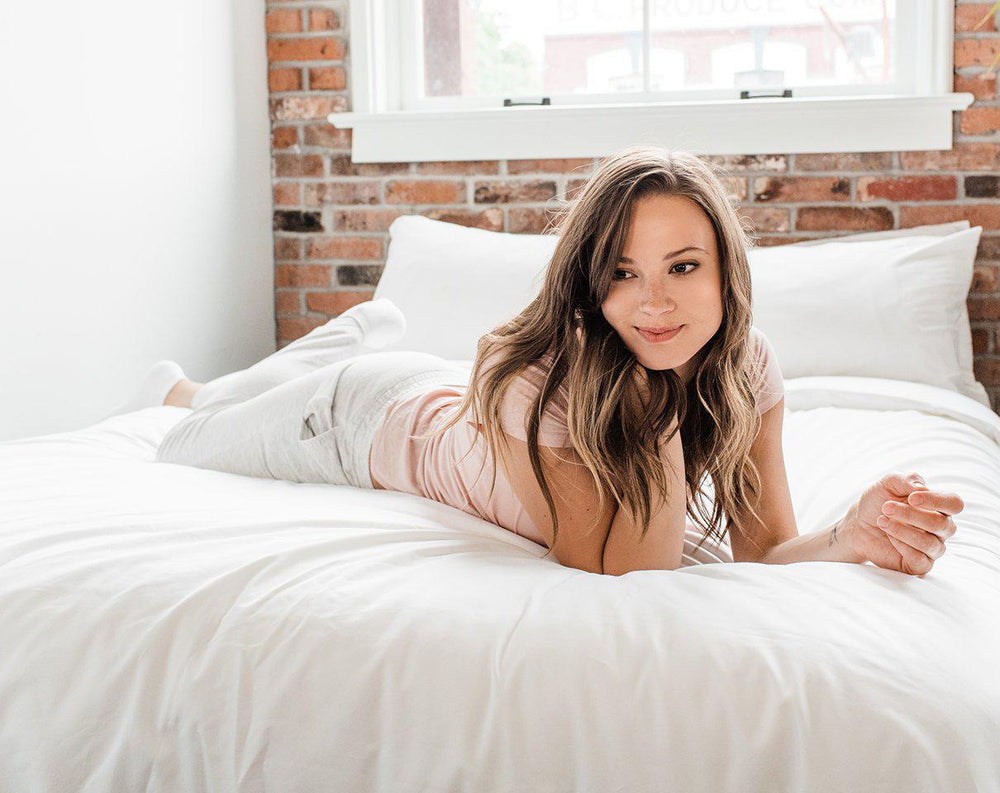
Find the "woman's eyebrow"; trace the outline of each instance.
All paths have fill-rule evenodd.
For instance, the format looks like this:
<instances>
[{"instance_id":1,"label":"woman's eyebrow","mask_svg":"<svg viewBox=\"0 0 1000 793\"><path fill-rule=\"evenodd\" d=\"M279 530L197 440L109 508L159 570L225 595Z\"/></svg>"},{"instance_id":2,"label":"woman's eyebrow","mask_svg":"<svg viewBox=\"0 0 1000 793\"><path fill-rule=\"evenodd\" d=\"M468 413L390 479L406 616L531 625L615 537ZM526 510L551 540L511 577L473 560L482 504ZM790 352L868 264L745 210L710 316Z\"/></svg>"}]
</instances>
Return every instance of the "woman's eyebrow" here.
<instances>
[{"instance_id":1,"label":"woman's eyebrow","mask_svg":"<svg viewBox=\"0 0 1000 793\"><path fill-rule=\"evenodd\" d=\"M707 253L709 252L702 248L695 246L689 246L667 254L663 256L663 261L677 256L691 250L698 250ZM624 255L620 257L620 261L632 264L634 261Z\"/></svg>"}]
</instances>

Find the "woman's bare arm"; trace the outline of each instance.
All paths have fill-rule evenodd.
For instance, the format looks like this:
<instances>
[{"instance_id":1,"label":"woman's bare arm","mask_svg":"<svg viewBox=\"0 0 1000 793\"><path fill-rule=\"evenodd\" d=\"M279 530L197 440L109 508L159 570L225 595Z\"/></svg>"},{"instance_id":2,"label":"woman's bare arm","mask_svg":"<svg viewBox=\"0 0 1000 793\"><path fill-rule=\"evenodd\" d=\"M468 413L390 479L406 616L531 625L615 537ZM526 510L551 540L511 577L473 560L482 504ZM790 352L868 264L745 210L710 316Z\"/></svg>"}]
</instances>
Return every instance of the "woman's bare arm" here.
<instances>
[{"instance_id":1,"label":"woman's bare arm","mask_svg":"<svg viewBox=\"0 0 1000 793\"><path fill-rule=\"evenodd\" d=\"M683 552L687 501L681 432L677 432L668 443L665 452L666 461L665 470L669 493L667 501L654 501L652 518L645 538L640 541L641 527L626 513L618 509L613 518L602 558L604 574L619 575L635 570L673 570L679 568ZM676 426L676 418L670 429Z\"/></svg>"},{"instance_id":2,"label":"woman's bare arm","mask_svg":"<svg viewBox=\"0 0 1000 793\"><path fill-rule=\"evenodd\" d=\"M560 564L593 573L602 573L602 555L615 509L615 502L608 498L602 510L598 490L589 471L571 447L552 448L539 446L541 466L552 496L559 521L558 535L554 545L551 515L530 463L527 444L523 441L505 433L510 446L508 458L501 462L515 495L537 527Z\"/></svg>"}]
</instances>

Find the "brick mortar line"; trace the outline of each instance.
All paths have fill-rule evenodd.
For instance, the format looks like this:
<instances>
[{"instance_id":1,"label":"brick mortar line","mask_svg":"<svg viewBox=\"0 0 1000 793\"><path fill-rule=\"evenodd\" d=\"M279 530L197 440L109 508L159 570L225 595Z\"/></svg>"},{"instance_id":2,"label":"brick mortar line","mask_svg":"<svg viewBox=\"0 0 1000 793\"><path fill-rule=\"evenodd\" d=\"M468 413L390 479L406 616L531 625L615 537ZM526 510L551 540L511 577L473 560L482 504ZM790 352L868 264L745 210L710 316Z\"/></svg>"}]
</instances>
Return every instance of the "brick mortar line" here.
<instances>
[{"instance_id":1,"label":"brick mortar line","mask_svg":"<svg viewBox=\"0 0 1000 793\"><path fill-rule=\"evenodd\" d=\"M266 11L279 10L301 10L313 8L329 10L344 9L346 13L347 4L343 2L337 2L337 0L295 0L292 2L267 2L266 7Z\"/></svg>"},{"instance_id":2,"label":"brick mortar line","mask_svg":"<svg viewBox=\"0 0 1000 793\"><path fill-rule=\"evenodd\" d=\"M330 111L334 113L351 113L350 100L351 86L341 89L315 88L302 88L295 90L277 90L268 88L269 102L294 98L328 98L342 96L347 100L347 108ZM280 71L296 70L302 72L305 77L309 77L311 71L322 69L327 70L337 68L347 70L336 61L330 61L320 65L312 64L301 66L281 66L267 70L269 82L271 74ZM326 122L326 115L308 120ZM275 120L271 119L272 125Z\"/></svg>"},{"instance_id":3,"label":"brick mortar line","mask_svg":"<svg viewBox=\"0 0 1000 793\"><path fill-rule=\"evenodd\" d=\"M305 183L331 182L358 183L381 180L394 181L457 182L472 180L529 183L533 181L553 181L586 180L589 175L576 175L553 172L539 172L535 174L507 175L500 179L501 174L446 174L420 173L414 170L402 172L366 175L354 174L325 174L321 176L271 176L275 180L281 182L298 181ZM911 176L950 177L961 179L968 177L1000 177L1000 170L982 169L954 171L907 170L897 174L880 174L876 172L812 172L775 174L745 177L754 181L765 179L831 179L848 178L852 180L867 178L878 179L885 181ZM283 155L290 157L323 156L319 151L292 152L284 150L274 150L271 157ZM414 168L423 162L406 163ZM338 153L338 159L343 158L343 153Z\"/></svg>"},{"instance_id":4,"label":"brick mortar line","mask_svg":"<svg viewBox=\"0 0 1000 793\"><path fill-rule=\"evenodd\" d=\"M283 98L290 97L294 98L301 97L319 97L326 98L334 96L344 96L349 98L350 88L343 89L304 89L283 91L269 90L270 97ZM302 67L302 69L313 69L321 67ZM348 112L346 111L335 111L338 112ZM335 68L333 67L324 67L327 68Z\"/></svg>"},{"instance_id":5,"label":"brick mortar line","mask_svg":"<svg viewBox=\"0 0 1000 793\"><path fill-rule=\"evenodd\" d=\"M349 41L349 31L343 27L320 30L286 31L266 32L266 38L269 40L299 40L317 38L327 38L342 39L346 45ZM301 8L298 10L310 10L307 8ZM308 25L308 21L306 18L304 21ZM321 9L324 10L333 10L331 9Z\"/></svg>"},{"instance_id":6,"label":"brick mortar line","mask_svg":"<svg viewBox=\"0 0 1000 793\"><path fill-rule=\"evenodd\" d=\"M274 261L275 265L289 266L293 267L314 265L344 267L363 267L376 268L385 266L387 258L383 258L375 260L327 259L289 260L281 259ZM995 330L1000 321L996 320L975 318L970 317L970 328L975 329ZM1000 291L984 293L970 291L967 300L972 299L991 299L1000 298ZM290 290L305 288L321 288L319 287L275 287L275 291Z\"/></svg>"},{"instance_id":7,"label":"brick mortar line","mask_svg":"<svg viewBox=\"0 0 1000 793\"><path fill-rule=\"evenodd\" d=\"M346 59L331 59L319 60L297 61L270 61L268 64L268 71L272 71L272 67L279 68L314 68L318 66L341 65L347 62Z\"/></svg>"},{"instance_id":8,"label":"brick mortar line","mask_svg":"<svg viewBox=\"0 0 1000 793\"><path fill-rule=\"evenodd\" d=\"M343 28L336 28L324 30L307 30L287 32L288 31L272 32L266 32L266 37L267 41L274 41L305 40L317 38L330 38L343 40L345 45L349 44L349 34L345 33Z\"/></svg>"},{"instance_id":9,"label":"brick mortar line","mask_svg":"<svg viewBox=\"0 0 1000 793\"><path fill-rule=\"evenodd\" d=\"M388 233L388 231L363 231L330 229L313 231L296 231L281 229L274 232L279 239L298 240L311 240L317 237L333 237L353 239L372 239ZM825 235L821 234L817 235L806 231L786 232L764 229L757 229L755 233L759 235L766 234L771 237L785 234L787 236L777 238L794 242L827 238L834 239L839 236L843 236L843 231ZM974 261L974 265L994 267L1000 266L1000 260L986 257L977 257ZM518 206L500 207L503 216L509 220L510 210L518 210ZM885 231L906 230L904 229L886 229ZM991 239L998 235L993 234Z\"/></svg>"},{"instance_id":10,"label":"brick mortar line","mask_svg":"<svg viewBox=\"0 0 1000 793\"><path fill-rule=\"evenodd\" d=\"M497 203L472 205L462 204L428 204L416 206L406 210L413 205L390 205L383 207L375 205L330 205L326 207L339 211L349 208L398 208L405 214L411 214L418 210L438 211L444 209L470 209L482 211L495 207L507 214L510 210L527 209L544 210L549 208L542 205L512 204ZM349 236L356 234L376 234L381 232L349 231L345 230L315 231L294 231L281 229L275 230L275 234L284 235L310 235L302 237L289 236L288 239L307 239L316 234L333 234ZM841 236L846 233L861 233L851 229L832 229L812 231L803 229L797 229L788 231L769 230L771 234L804 235L822 234L827 231L830 237ZM325 210L290 206L275 207L274 212L315 212L321 214ZM982 239L1000 238L1000 228L991 230L983 229ZM781 205L777 208L793 210L809 208L809 204L802 207L795 205ZM916 228L912 226L904 227L897 226L890 229L881 229L877 231L896 231ZM1000 258L994 259L986 258L976 263L1000 264ZM899 217L894 215L894 218L898 224ZM757 205L764 208L770 205ZM923 225L939 225L937 224L919 224Z\"/></svg>"},{"instance_id":11,"label":"brick mortar line","mask_svg":"<svg viewBox=\"0 0 1000 793\"><path fill-rule=\"evenodd\" d=\"M384 239L388 237L389 231L374 231L368 232L354 231L309 232L279 231L275 234L287 235L278 239L303 240L309 239L308 235L314 235L347 239L361 239L365 240ZM381 262L383 259L312 259L302 256L295 259L275 259L275 264L296 264L325 263L350 264L355 263L368 264ZM973 267L995 267L1000 266L1000 259L988 259L978 258L973 261ZM1000 297L1000 287L990 292L970 291L968 295L981 297ZM770 237L778 237L785 232L769 232L765 229L758 231L758 235L766 233ZM799 239L806 239L805 233L798 236L791 236L784 238L792 242ZM817 239L815 235L809 235L808 239L812 240ZM995 322L998 320L976 320L983 322ZM836 239L841 234L835 234L829 239ZM479 228L477 225L470 228Z\"/></svg>"},{"instance_id":12,"label":"brick mortar line","mask_svg":"<svg viewBox=\"0 0 1000 793\"><path fill-rule=\"evenodd\" d=\"M880 171L861 170L847 171L831 169L821 170L751 171L727 176L728 179L780 178L789 176L802 177L880 177L887 178L898 175L935 175L940 176L997 175L1000 171L987 167L957 170L939 170L904 168L893 165L894 174ZM587 178L591 173L576 175L569 172L553 172L541 171L530 174L491 174L487 173L469 174L434 174L411 171L417 177L443 179L451 176L461 178L495 178L503 175L512 179L522 179L546 177ZM293 144L292 147L272 149L272 156L284 154L299 156L307 154L324 154L335 155L339 158L350 155L350 149L337 149L315 144ZM316 120L296 120L292 122L280 122L272 128L272 132L278 129L317 126ZM355 175L336 175L340 178L364 178L391 177L397 174L382 174L364 177ZM513 160L498 160L499 163L527 160L549 158L517 158ZM974 141L984 143L996 143L1000 150L1000 138L993 140ZM429 164L423 161L408 161L409 166Z\"/></svg>"},{"instance_id":13,"label":"brick mortar line","mask_svg":"<svg viewBox=\"0 0 1000 793\"><path fill-rule=\"evenodd\" d=\"M329 174L328 178L320 176L274 176L273 178L283 180L300 180L304 182L329 181L343 181L347 183L361 183L366 180L375 181L380 179L388 181L463 182L468 180L497 181L498 174L435 174L402 172L394 173L366 175L344 174ZM510 182L552 181L558 178L559 174L538 175L508 175L501 181ZM289 153L291 156L300 157L307 153L315 156L315 152ZM400 177L411 177L415 178L400 179Z\"/></svg>"},{"instance_id":14,"label":"brick mortar line","mask_svg":"<svg viewBox=\"0 0 1000 793\"><path fill-rule=\"evenodd\" d=\"M769 176L749 177L753 179L799 179L818 178L825 179L848 178L852 179L871 178L890 181L913 176L936 176L945 177L952 176L963 181L965 177L1000 177L1000 171L983 169L974 171L948 172L918 171L905 171L899 174L882 175L869 173L846 175L819 173L786 174L781 176ZM278 176L272 177L279 182L284 183L295 180L300 180L304 183L314 183L318 180L332 182L357 183L349 180L371 180L380 178L391 180L406 176L416 177L406 181L448 181L448 177L457 177L459 174L430 174L411 171L407 172L366 175L353 175L330 174L326 177L315 176ZM517 180L522 181L559 179L559 174L548 174L540 173L535 177L509 176L503 177L503 181ZM474 174L464 177L484 181L492 178L495 182L500 174ZM565 180L583 178L574 176ZM316 154L316 152L303 152L303 154Z\"/></svg>"}]
</instances>

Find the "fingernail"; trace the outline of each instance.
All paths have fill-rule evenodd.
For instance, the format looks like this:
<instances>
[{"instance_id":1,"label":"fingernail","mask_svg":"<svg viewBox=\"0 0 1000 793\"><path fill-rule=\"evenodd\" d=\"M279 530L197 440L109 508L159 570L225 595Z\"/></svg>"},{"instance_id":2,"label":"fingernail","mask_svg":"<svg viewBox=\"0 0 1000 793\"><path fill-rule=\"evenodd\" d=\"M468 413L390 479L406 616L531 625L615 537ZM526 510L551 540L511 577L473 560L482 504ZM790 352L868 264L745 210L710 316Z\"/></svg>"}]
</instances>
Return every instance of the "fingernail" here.
<instances>
[{"instance_id":1,"label":"fingernail","mask_svg":"<svg viewBox=\"0 0 1000 793\"><path fill-rule=\"evenodd\" d=\"M912 494L910 498L910 503L914 505L918 505L924 501L920 496L916 494Z\"/></svg>"}]
</instances>

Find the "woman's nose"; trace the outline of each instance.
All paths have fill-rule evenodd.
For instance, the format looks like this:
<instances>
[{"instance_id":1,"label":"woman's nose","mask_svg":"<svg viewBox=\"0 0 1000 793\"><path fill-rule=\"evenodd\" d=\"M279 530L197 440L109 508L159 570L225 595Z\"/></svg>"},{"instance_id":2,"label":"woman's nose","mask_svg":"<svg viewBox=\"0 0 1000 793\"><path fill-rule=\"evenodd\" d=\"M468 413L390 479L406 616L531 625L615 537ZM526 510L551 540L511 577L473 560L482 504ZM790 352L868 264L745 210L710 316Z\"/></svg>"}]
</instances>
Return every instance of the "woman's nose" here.
<instances>
[{"instance_id":1,"label":"woman's nose","mask_svg":"<svg viewBox=\"0 0 1000 793\"><path fill-rule=\"evenodd\" d=\"M661 313L666 310L671 310L676 306L666 285L653 281L649 281L642 287L640 296L641 306L652 313Z\"/></svg>"}]
</instances>

